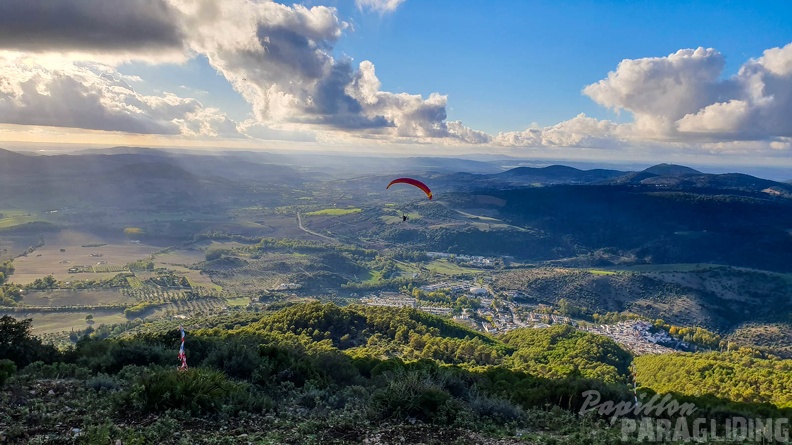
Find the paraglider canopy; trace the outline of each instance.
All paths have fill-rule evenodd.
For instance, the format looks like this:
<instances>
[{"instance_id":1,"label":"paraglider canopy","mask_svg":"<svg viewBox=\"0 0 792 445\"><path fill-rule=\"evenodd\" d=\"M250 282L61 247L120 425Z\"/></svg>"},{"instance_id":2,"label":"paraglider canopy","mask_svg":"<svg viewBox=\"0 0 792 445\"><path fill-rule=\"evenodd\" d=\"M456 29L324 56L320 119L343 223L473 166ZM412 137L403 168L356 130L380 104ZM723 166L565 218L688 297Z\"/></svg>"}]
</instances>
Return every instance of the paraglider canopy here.
<instances>
[{"instance_id":1,"label":"paraglider canopy","mask_svg":"<svg viewBox=\"0 0 792 445\"><path fill-rule=\"evenodd\" d=\"M415 179L409 178L399 178L390 182L386 188L387 190L390 186L394 184L401 183L412 185L422 190L427 196L430 201L432 198L432 193L428 186L422 182Z\"/></svg>"}]
</instances>

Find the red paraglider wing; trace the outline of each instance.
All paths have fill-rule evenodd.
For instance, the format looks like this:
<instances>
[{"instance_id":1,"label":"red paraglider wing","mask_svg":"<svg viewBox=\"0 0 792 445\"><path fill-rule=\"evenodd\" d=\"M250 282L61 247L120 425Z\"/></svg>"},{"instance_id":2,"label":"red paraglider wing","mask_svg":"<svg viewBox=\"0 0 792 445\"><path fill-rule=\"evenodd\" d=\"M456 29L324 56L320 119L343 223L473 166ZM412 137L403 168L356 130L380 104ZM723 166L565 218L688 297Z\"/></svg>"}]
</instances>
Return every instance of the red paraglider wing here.
<instances>
[{"instance_id":1,"label":"red paraglider wing","mask_svg":"<svg viewBox=\"0 0 792 445\"><path fill-rule=\"evenodd\" d=\"M430 200L432 199L432 193L428 186L420 181L410 178L399 178L390 182L386 188L387 189L392 185L398 183L403 183L412 185L419 188L424 191Z\"/></svg>"}]
</instances>

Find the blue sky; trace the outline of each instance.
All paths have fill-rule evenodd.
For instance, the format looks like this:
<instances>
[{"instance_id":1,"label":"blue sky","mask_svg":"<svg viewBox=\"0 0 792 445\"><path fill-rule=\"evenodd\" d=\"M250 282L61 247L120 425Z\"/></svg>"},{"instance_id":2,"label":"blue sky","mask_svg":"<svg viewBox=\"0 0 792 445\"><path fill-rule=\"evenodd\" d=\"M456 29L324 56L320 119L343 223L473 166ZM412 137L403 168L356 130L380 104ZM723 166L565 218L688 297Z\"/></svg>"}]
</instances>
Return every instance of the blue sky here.
<instances>
[{"instance_id":1,"label":"blue sky","mask_svg":"<svg viewBox=\"0 0 792 445\"><path fill-rule=\"evenodd\" d=\"M287 148L307 144L315 148L377 149L388 146L470 152L496 150L516 155L537 155L550 152L614 158L689 153L699 156L758 156L790 160L792 142L792 12L791 1L620 1L515 1L311 0L299 4L256 1L105 0L108 11L87 10L87 3L65 0L58 27L42 26L47 9L34 3L0 4L0 26L10 30L0 40L0 141L83 140L95 143L258 147L278 143Z\"/></svg>"},{"instance_id":2,"label":"blue sky","mask_svg":"<svg viewBox=\"0 0 792 445\"><path fill-rule=\"evenodd\" d=\"M346 30L334 49L335 57L352 57L355 61L370 60L375 64L383 90L428 95L434 92L448 95L448 118L490 133L522 130L534 123L544 126L553 125L581 113L597 118L626 122L630 113L616 113L595 103L581 93L582 88L603 78L624 59L665 56L684 48L711 47L723 53L726 59L725 76L731 76L750 58L759 57L765 49L792 43L792 1L709 1L687 2L623 1L428 1L407 0L391 13L379 14L357 8L352 0L303 3L308 6L323 5L337 7L339 18L352 24L354 30ZM137 63L122 67L124 73L139 75L148 81L143 91L173 89L183 84L211 93L199 97L204 103L223 108L239 119L250 113L250 107L204 58L200 57L181 65L148 65Z\"/></svg>"},{"instance_id":3,"label":"blue sky","mask_svg":"<svg viewBox=\"0 0 792 445\"><path fill-rule=\"evenodd\" d=\"M615 115L581 94L582 88L603 78L624 59L665 56L682 48L713 47L726 56L726 75L734 74L747 59L760 56L764 49L784 45L792 41L792 1L697 2L617 1L408 1L390 15L382 17L361 13L349 2L338 2L339 11L354 22L356 29L339 42L335 50L374 62L384 90L419 92L426 95L434 91L449 95L449 118L461 120L470 126L490 132L520 130L535 122L543 126L555 124L582 112L594 117L614 119Z\"/></svg>"}]
</instances>

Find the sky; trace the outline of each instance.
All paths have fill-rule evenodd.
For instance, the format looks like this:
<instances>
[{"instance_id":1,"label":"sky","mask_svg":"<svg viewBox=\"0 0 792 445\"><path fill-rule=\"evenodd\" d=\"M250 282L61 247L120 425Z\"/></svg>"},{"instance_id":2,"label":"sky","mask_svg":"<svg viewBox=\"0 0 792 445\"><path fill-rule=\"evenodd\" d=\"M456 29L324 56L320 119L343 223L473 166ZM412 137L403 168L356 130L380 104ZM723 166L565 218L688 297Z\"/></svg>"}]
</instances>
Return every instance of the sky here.
<instances>
[{"instance_id":1,"label":"sky","mask_svg":"<svg viewBox=\"0 0 792 445\"><path fill-rule=\"evenodd\" d=\"M163 146L423 154L496 153L513 156L603 160L697 160L718 164L792 165L792 1L526 1L310 0L298 4L243 0L70 0L42 2L7 0L0 3L0 147L57 144Z\"/></svg>"}]
</instances>

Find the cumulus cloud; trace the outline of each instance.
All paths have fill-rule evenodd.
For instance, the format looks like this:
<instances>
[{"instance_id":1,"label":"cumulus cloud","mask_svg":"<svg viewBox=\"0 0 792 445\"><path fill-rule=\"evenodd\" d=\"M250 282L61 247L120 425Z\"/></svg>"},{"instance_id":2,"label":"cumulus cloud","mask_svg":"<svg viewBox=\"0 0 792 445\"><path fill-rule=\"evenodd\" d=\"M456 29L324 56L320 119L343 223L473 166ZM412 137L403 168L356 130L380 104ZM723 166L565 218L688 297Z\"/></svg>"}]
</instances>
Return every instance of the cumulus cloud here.
<instances>
[{"instance_id":1,"label":"cumulus cloud","mask_svg":"<svg viewBox=\"0 0 792 445\"><path fill-rule=\"evenodd\" d=\"M66 59L48 61L31 55L2 53L0 57L0 123L65 127L146 134L171 134L213 136L221 135L228 137L239 136L234 124L220 110L204 107L195 99L183 98L167 92L161 96L149 96L136 93L124 79L109 66L72 62Z\"/></svg>"},{"instance_id":2,"label":"cumulus cloud","mask_svg":"<svg viewBox=\"0 0 792 445\"><path fill-rule=\"evenodd\" d=\"M660 144L675 148L685 144L709 151L731 150L745 140L741 146L769 150L789 150L792 126L792 45L766 50L761 57L747 61L736 75L723 79L724 56L712 48L683 49L667 56L624 60L605 79L585 87L582 92L603 107L630 112L634 120L627 125L580 115L559 124L491 135L447 119L447 95L383 91L372 62L333 57L333 48L349 27L331 6L289 6L270 1L232 0L76 0L67 1L9 0L0 3L0 122L199 137L241 137L288 140L345 140L353 138L458 144L484 144L512 147L581 147L606 148ZM116 68L122 61L178 62L200 55L204 57L251 106L252 119L238 124L218 109L203 106L198 100L170 93L143 96L133 88L145 80L120 74ZM358 8L384 13L395 11L404 0L355 0ZM207 94L183 85L181 95Z\"/></svg>"},{"instance_id":3,"label":"cumulus cloud","mask_svg":"<svg viewBox=\"0 0 792 445\"><path fill-rule=\"evenodd\" d=\"M509 132L499 133L493 140L496 144L508 146L531 146L612 148L623 145L622 138L628 136L627 132L629 127L620 125L606 120L600 120L588 117L584 114L580 114L574 118L555 125L542 128L530 128L520 132Z\"/></svg>"},{"instance_id":4,"label":"cumulus cloud","mask_svg":"<svg viewBox=\"0 0 792 445\"><path fill-rule=\"evenodd\" d=\"M240 123L238 127L240 132L252 138L266 140L274 140L300 142L315 142L317 138L313 134L303 131L287 129L288 128L276 128L262 123L252 119L250 119Z\"/></svg>"},{"instance_id":5,"label":"cumulus cloud","mask_svg":"<svg viewBox=\"0 0 792 445\"><path fill-rule=\"evenodd\" d=\"M7 72L2 121L144 133L231 134L235 124L218 112L183 101L168 108L176 96L148 97L148 108L129 84L139 79L127 79L117 73L100 73L98 79L72 63L66 70L47 62L47 54L61 54L65 60L82 60L106 66L133 59L150 59L169 51L180 51L187 57L202 54L251 105L256 119L268 128L285 123L301 124L308 129L319 127L331 130L419 138L458 137L446 128L446 97L435 94L425 99L419 95L397 94L380 91L373 64L366 62L356 69L349 59L336 60L332 55L333 46L349 26L338 18L335 8L323 7L287 6L273 2L193 0L76 0L72 2L49 2L10 0L0 7L0 49L7 49L4 54L43 53L35 63L39 76L29 77L26 90L10 86L31 71ZM396 8L400 1L368 2L365 6L389 11ZM74 103L67 105L59 99L71 93ZM468 130L462 138L480 138L480 134ZM56 107L86 110L80 115ZM184 118L188 115L195 117L195 123Z\"/></svg>"},{"instance_id":6,"label":"cumulus cloud","mask_svg":"<svg viewBox=\"0 0 792 445\"><path fill-rule=\"evenodd\" d=\"M224 75L251 105L257 120L267 123L296 123L308 126L320 126L332 130L420 138L453 137L446 125L446 97L434 93L425 99L417 94L382 92L372 62L364 61L356 69L348 59L336 60L332 55L332 48L348 25L339 19L334 8L319 6L308 8L300 5L288 6L270 2L262 3L237 0L220 3L212 1L184 1L175 3L184 16L185 28L194 51L206 55L211 65Z\"/></svg>"},{"instance_id":7,"label":"cumulus cloud","mask_svg":"<svg viewBox=\"0 0 792 445\"><path fill-rule=\"evenodd\" d=\"M743 65L737 74L727 79L720 79L725 63L723 55L712 49L701 48L681 50L666 57L625 60L607 78L586 87L583 92L599 104L618 110L624 109L633 113L636 135L641 137L698 141L730 139L741 140L754 140L774 138L792 135L792 121L788 117L792 111L792 43L782 48L767 49L761 58L750 61Z\"/></svg>"},{"instance_id":8,"label":"cumulus cloud","mask_svg":"<svg viewBox=\"0 0 792 445\"><path fill-rule=\"evenodd\" d=\"M355 0L357 7L361 10L366 9L381 13L382 14L392 12L396 10L405 0Z\"/></svg>"},{"instance_id":9,"label":"cumulus cloud","mask_svg":"<svg viewBox=\"0 0 792 445\"><path fill-rule=\"evenodd\" d=\"M0 49L20 51L45 52L59 51L67 52L127 54L139 59L164 53L172 56L181 52L183 48L183 35L181 29L174 24L178 19L176 10L165 0L80 0L58 1L36 0L4 0L0 5Z\"/></svg>"},{"instance_id":10,"label":"cumulus cloud","mask_svg":"<svg viewBox=\"0 0 792 445\"><path fill-rule=\"evenodd\" d=\"M471 129L465 126L459 121L449 121L446 125L450 135L462 141L472 144L486 144L492 142L493 138L485 132Z\"/></svg>"}]
</instances>

